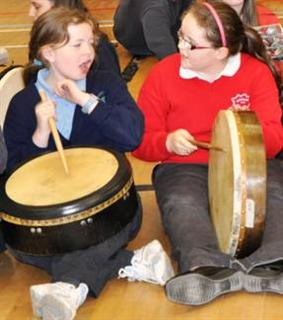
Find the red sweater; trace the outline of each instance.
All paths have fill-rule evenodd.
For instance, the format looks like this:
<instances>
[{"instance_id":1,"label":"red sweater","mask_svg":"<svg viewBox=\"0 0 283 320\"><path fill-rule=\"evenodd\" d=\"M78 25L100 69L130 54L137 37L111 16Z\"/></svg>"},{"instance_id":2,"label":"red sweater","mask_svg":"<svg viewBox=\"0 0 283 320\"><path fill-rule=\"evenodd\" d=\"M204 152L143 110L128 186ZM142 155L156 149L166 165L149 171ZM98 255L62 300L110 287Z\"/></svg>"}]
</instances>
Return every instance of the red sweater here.
<instances>
[{"instance_id":1,"label":"red sweater","mask_svg":"<svg viewBox=\"0 0 283 320\"><path fill-rule=\"evenodd\" d=\"M260 26L279 23L280 25L280 21L279 19L273 12L266 8L260 5L257 5L256 8L258 18L258 22ZM281 77L282 83L283 81L283 61L273 60L275 66L277 70Z\"/></svg>"},{"instance_id":2,"label":"red sweater","mask_svg":"<svg viewBox=\"0 0 283 320\"><path fill-rule=\"evenodd\" d=\"M266 8L260 5L257 5L256 8L258 18L259 22L258 20L259 25L266 25L280 23L279 19L273 12Z\"/></svg>"},{"instance_id":3,"label":"red sweater","mask_svg":"<svg viewBox=\"0 0 283 320\"><path fill-rule=\"evenodd\" d=\"M181 128L188 130L196 140L210 141L212 125L219 110L225 110L233 105L233 99L239 94L247 94L251 110L255 111L263 128L265 145L268 158L274 157L283 147L283 130L280 122L281 114L277 88L273 77L268 67L258 60L246 54L241 54L241 66L233 77L223 76L211 83L196 78L190 79L183 79L179 76L180 58L179 54L175 54L166 58L154 66L144 84L139 95L138 104L145 116L145 131L142 143L134 153L136 157L149 161L175 162L208 163L208 151L200 149L186 157L167 152L165 144L168 133Z\"/></svg>"}]
</instances>

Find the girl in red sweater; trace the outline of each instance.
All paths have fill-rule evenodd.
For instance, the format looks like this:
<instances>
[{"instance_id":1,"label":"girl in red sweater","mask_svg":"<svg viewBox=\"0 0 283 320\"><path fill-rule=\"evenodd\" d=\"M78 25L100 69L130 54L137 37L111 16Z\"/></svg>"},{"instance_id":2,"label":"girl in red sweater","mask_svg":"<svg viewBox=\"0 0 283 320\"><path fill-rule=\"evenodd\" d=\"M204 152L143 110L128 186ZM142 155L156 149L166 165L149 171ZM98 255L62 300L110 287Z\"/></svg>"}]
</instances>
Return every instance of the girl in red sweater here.
<instances>
[{"instance_id":1,"label":"girl in red sweater","mask_svg":"<svg viewBox=\"0 0 283 320\"><path fill-rule=\"evenodd\" d=\"M268 57L261 39L253 29L244 26L238 15L226 3L208 0L210 2L195 3L184 16L179 33L179 44L180 54L172 55L155 65L141 89L138 103L145 116L145 132L142 143L133 155L145 160L162 162L154 169L153 180L164 226L171 243L173 257L177 260L180 273L166 283L166 296L174 302L192 305L204 304L225 293L244 289L250 292L263 292L268 291L282 294L283 266L282 228L283 224L283 183L282 174L283 164L278 160L268 160L267 207L267 219L261 247L244 259L237 259L220 251L209 215L208 192L207 188L208 160L208 152L195 146L191 141L195 139L209 141L214 120L219 110L237 109L237 96L245 97L245 109L255 111L262 127L267 159L273 159L283 146L283 129L280 121L282 113L279 101L280 78L276 84L274 68Z\"/></svg>"}]
</instances>

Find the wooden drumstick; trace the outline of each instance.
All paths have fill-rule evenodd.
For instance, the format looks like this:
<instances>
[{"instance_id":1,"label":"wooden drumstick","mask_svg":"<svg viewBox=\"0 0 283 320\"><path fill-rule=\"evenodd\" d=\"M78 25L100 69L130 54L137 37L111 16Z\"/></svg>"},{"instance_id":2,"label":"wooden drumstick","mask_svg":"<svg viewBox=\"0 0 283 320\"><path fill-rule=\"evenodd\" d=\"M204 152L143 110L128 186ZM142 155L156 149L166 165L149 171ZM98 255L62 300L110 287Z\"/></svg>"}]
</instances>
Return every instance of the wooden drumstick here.
<instances>
[{"instance_id":1,"label":"wooden drumstick","mask_svg":"<svg viewBox=\"0 0 283 320\"><path fill-rule=\"evenodd\" d=\"M62 163L66 174L69 174L69 171L67 163L65 156L63 147L57 129L54 118L50 116L49 120L49 124L54 141ZM46 101L47 99L47 97L44 91L40 91L39 94L41 98L42 101Z\"/></svg>"},{"instance_id":2,"label":"wooden drumstick","mask_svg":"<svg viewBox=\"0 0 283 320\"><path fill-rule=\"evenodd\" d=\"M192 142L192 144L201 148L210 149L220 151L226 152L225 151L223 148L216 146L211 145L210 143L200 141L191 139L188 139L191 144Z\"/></svg>"}]
</instances>

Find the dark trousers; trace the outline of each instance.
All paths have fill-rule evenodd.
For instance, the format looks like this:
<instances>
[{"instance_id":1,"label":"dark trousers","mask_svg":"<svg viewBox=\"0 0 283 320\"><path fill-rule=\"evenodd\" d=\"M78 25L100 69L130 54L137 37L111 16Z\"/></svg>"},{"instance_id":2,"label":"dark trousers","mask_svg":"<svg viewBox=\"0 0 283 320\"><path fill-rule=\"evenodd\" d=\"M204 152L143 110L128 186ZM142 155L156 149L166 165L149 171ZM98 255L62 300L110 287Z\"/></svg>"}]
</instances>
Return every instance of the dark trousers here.
<instances>
[{"instance_id":1,"label":"dark trousers","mask_svg":"<svg viewBox=\"0 0 283 320\"><path fill-rule=\"evenodd\" d=\"M217 266L239 268L248 271L256 266L266 264L283 259L283 163L278 160L272 160L268 162L267 195L267 205L264 234L261 246L249 256L241 260L237 260L221 252L218 248L216 236L209 214L208 187L208 169L207 165L188 164L161 164L156 167L153 174L153 181L156 192L158 204L160 208L163 225L171 243L173 257L178 261L180 272L185 272L201 266Z\"/></svg>"},{"instance_id":2,"label":"dark trousers","mask_svg":"<svg viewBox=\"0 0 283 320\"><path fill-rule=\"evenodd\" d=\"M35 266L45 270L51 275L54 281L61 281L71 283L77 286L80 282L88 285L90 292L93 296L97 297L106 284L108 280L118 276L118 272L121 267L129 266L134 253L123 248L137 235L141 225L142 215L142 210L140 200L139 207L133 221L127 225L124 229L112 237L97 245L85 249L72 252L61 255L47 256L33 256L14 251L10 248L11 253L21 262Z\"/></svg>"}]
</instances>

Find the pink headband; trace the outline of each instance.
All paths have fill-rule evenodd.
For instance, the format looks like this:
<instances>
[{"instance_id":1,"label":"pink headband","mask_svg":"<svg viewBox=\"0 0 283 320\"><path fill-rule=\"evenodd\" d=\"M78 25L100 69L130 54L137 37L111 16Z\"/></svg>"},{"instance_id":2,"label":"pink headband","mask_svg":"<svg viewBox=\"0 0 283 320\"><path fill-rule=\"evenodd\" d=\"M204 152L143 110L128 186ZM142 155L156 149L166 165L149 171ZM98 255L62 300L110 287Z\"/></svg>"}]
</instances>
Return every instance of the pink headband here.
<instances>
[{"instance_id":1,"label":"pink headband","mask_svg":"<svg viewBox=\"0 0 283 320\"><path fill-rule=\"evenodd\" d=\"M226 38L222 22L218 14L212 5L206 2L203 2L203 5L207 7L213 16L215 20L219 30L221 36L222 44L223 47L226 47L227 43L226 42Z\"/></svg>"}]
</instances>

